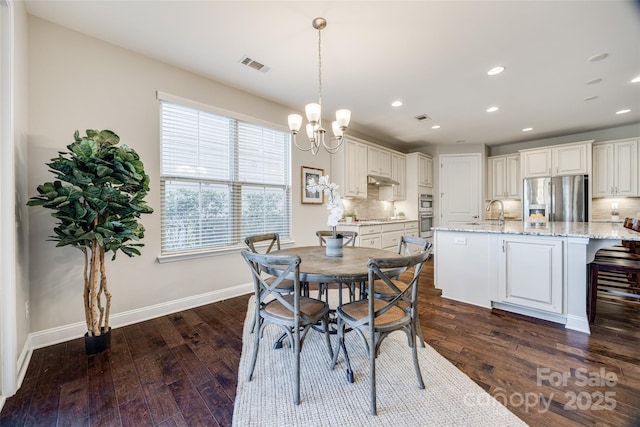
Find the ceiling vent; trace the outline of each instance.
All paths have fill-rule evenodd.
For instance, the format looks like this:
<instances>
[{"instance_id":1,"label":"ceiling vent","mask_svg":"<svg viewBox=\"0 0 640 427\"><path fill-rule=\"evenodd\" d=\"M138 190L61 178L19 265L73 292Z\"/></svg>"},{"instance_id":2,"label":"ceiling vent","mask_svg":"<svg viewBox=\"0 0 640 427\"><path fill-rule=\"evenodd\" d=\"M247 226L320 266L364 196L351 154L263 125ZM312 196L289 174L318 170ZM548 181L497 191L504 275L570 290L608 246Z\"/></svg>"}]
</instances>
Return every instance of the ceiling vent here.
<instances>
[{"instance_id":1,"label":"ceiling vent","mask_svg":"<svg viewBox=\"0 0 640 427\"><path fill-rule=\"evenodd\" d=\"M243 64L251 68L262 72L265 73L269 71L269 67L265 66L265 65L246 56L245 56L239 61Z\"/></svg>"},{"instance_id":2,"label":"ceiling vent","mask_svg":"<svg viewBox=\"0 0 640 427\"><path fill-rule=\"evenodd\" d=\"M424 114L422 114L415 117L415 119L422 122L422 121L426 121L431 119L428 115Z\"/></svg>"}]
</instances>

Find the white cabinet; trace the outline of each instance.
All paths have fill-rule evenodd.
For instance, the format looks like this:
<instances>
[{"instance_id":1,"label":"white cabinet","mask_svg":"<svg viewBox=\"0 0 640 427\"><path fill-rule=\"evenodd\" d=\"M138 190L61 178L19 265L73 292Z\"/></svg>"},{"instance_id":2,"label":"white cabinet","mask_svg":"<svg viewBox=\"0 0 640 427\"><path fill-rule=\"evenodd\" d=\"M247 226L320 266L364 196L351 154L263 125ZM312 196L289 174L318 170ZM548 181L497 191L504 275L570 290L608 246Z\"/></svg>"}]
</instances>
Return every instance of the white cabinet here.
<instances>
[{"instance_id":1,"label":"white cabinet","mask_svg":"<svg viewBox=\"0 0 640 427\"><path fill-rule=\"evenodd\" d=\"M593 197L603 197L612 196L621 197L638 195L638 140L620 140L594 144L593 149L593 178L592 193Z\"/></svg>"},{"instance_id":2,"label":"white cabinet","mask_svg":"<svg viewBox=\"0 0 640 427\"><path fill-rule=\"evenodd\" d=\"M582 142L534 149L520 150L521 156L521 168L523 177L540 177L566 175L587 174L591 174L591 143L594 141L584 141Z\"/></svg>"},{"instance_id":3,"label":"white cabinet","mask_svg":"<svg viewBox=\"0 0 640 427\"><path fill-rule=\"evenodd\" d=\"M386 201L397 201L406 199L406 159L404 154L393 152L391 152L391 178L400 183L399 185L389 186L382 186L379 190L379 199Z\"/></svg>"},{"instance_id":4,"label":"white cabinet","mask_svg":"<svg viewBox=\"0 0 640 427\"><path fill-rule=\"evenodd\" d=\"M331 168L333 175L330 179L340 186L342 196L346 197L363 198L367 198L367 156L368 146L364 143L350 138L346 140L343 148L331 156Z\"/></svg>"},{"instance_id":5,"label":"white cabinet","mask_svg":"<svg viewBox=\"0 0 640 427\"><path fill-rule=\"evenodd\" d=\"M521 195L520 162L520 154L513 154L509 155L488 157L488 171L489 175L488 179L489 187L487 196L491 199L520 199Z\"/></svg>"},{"instance_id":6,"label":"white cabinet","mask_svg":"<svg viewBox=\"0 0 640 427\"><path fill-rule=\"evenodd\" d=\"M416 221L411 221L413 222L409 222L405 223L405 234L406 236L419 237L419 231L418 222Z\"/></svg>"},{"instance_id":7,"label":"white cabinet","mask_svg":"<svg viewBox=\"0 0 640 427\"><path fill-rule=\"evenodd\" d=\"M418 185L433 188L433 158L429 156L420 154L417 159L418 161Z\"/></svg>"},{"instance_id":8,"label":"white cabinet","mask_svg":"<svg viewBox=\"0 0 640 427\"><path fill-rule=\"evenodd\" d=\"M368 148L368 168L367 170L368 174L391 178L392 173L391 156L391 152L378 147L370 146Z\"/></svg>"},{"instance_id":9,"label":"white cabinet","mask_svg":"<svg viewBox=\"0 0 640 427\"><path fill-rule=\"evenodd\" d=\"M502 235L499 240L498 273L498 302L505 303L555 313L563 313L563 238L544 238L508 236Z\"/></svg>"}]
</instances>

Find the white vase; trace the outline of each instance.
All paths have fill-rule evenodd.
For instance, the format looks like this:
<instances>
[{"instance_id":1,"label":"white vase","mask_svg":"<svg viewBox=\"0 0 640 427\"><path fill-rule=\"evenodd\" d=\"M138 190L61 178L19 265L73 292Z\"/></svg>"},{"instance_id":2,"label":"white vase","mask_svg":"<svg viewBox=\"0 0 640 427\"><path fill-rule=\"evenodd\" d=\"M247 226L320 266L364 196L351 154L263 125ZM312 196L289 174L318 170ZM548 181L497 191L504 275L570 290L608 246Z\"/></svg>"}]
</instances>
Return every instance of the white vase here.
<instances>
[{"instance_id":1,"label":"white vase","mask_svg":"<svg viewBox=\"0 0 640 427\"><path fill-rule=\"evenodd\" d=\"M343 238L341 237L336 238L328 237L325 239L326 249L326 255L329 257L339 257L343 256Z\"/></svg>"}]
</instances>

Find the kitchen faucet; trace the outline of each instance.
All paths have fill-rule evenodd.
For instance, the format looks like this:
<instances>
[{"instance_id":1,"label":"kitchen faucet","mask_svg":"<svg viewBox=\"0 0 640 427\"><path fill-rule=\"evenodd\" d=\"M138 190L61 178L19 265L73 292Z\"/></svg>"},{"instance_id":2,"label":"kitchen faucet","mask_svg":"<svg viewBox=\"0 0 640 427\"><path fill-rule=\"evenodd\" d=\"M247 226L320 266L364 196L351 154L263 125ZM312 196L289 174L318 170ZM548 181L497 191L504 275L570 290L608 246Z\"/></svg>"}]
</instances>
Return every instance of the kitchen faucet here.
<instances>
[{"instance_id":1,"label":"kitchen faucet","mask_svg":"<svg viewBox=\"0 0 640 427\"><path fill-rule=\"evenodd\" d=\"M491 206L494 202L498 202L500 208L498 221L498 225L504 225L505 220L504 217L504 205L502 201L497 199L493 199L489 201L487 206L486 209L487 213L489 210L490 212Z\"/></svg>"}]
</instances>

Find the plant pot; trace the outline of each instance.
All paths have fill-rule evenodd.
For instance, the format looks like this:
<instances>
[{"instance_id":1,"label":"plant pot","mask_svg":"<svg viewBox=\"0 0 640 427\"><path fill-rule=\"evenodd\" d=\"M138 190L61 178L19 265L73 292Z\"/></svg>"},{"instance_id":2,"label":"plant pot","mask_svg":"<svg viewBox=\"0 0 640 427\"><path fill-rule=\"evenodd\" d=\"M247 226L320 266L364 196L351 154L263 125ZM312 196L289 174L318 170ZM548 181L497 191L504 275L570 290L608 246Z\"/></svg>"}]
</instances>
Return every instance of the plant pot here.
<instances>
[{"instance_id":1,"label":"plant pot","mask_svg":"<svg viewBox=\"0 0 640 427\"><path fill-rule=\"evenodd\" d=\"M342 236L337 238L326 238L326 255L329 257L343 257L343 240Z\"/></svg>"},{"instance_id":2,"label":"plant pot","mask_svg":"<svg viewBox=\"0 0 640 427\"><path fill-rule=\"evenodd\" d=\"M102 330L102 334L98 336L90 336L86 332L84 336L85 342L85 350L87 355L99 353L104 351L110 348L111 340L111 326L105 334L103 327Z\"/></svg>"}]
</instances>

